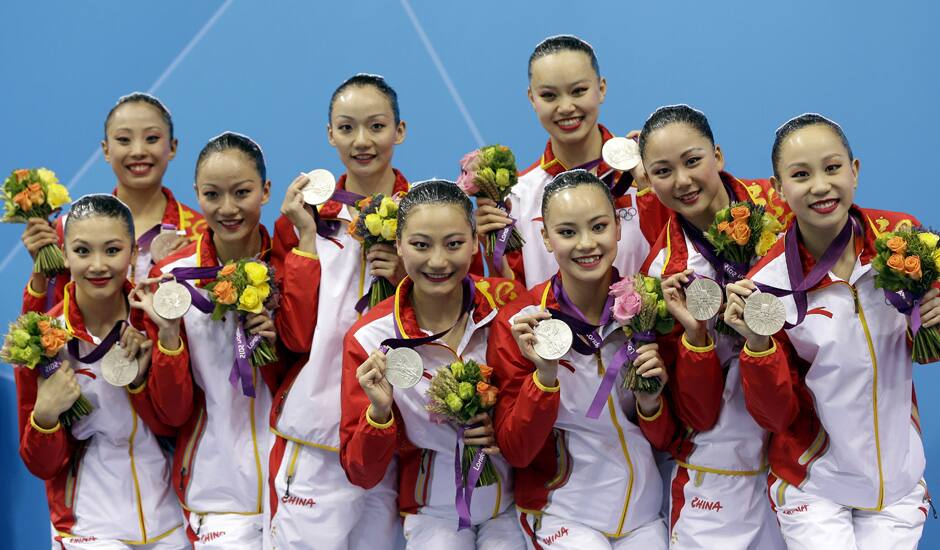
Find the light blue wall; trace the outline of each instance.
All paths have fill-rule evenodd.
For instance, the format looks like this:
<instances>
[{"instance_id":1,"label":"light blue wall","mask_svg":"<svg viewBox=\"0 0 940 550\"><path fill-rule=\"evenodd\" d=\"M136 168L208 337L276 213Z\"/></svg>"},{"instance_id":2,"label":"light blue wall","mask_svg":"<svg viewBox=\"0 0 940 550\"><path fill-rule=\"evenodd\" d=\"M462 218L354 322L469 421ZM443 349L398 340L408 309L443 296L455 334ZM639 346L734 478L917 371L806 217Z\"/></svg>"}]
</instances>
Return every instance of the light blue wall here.
<instances>
[{"instance_id":1,"label":"light blue wall","mask_svg":"<svg viewBox=\"0 0 940 550\"><path fill-rule=\"evenodd\" d=\"M773 130L787 118L806 111L820 111L842 123L862 164L859 204L910 212L926 223L937 224L935 176L938 74L937 4L926 0L891 2L753 1L567 2L548 0L533 2L352 1L327 3L284 0L277 2L166 1L160 2L0 2L0 136L0 171L45 164L69 182L90 159L90 168L74 183L73 196L113 188L113 174L101 158L91 158L101 137L104 115L119 95L160 83L157 93L172 109L181 147L164 180L184 202L195 203L191 188L193 161L201 145L225 128L254 136L265 148L275 193L263 219L273 222L285 186L300 171L322 166L339 173L342 166L325 139L326 106L331 91L343 78L360 71L383 73L398 90L409 136L397 152L396 163L411 180L457 175L457 159L477 144L470 123L485 141L512 146L523 165L535 161L546 139L526 100L526 62L532 47L547 34L578 33L596 46L609 89L601 120L620 134L637 127L657 106L685 101L707 112L732 172L747 177L767 176ZM16 453L15 402L12 382L0 380L0 465L6 473L0 494L2 533L14 536L12 548L38 548L49 532L41 485L27 474ZM928 483L940 458L940 403L931 398L940 387L940 376L936 365L916 367L928 461ZM28 271L27 255L19 250L0 270L8 289L0 300L0 322L14 318ZM17 248L21 226L1 226L0 261ZM937 521L928 522L923 548L940 547ZM434 59L450 77L446 84ZM462 98L463 114L452 91Z\"/></svg>"}]
</instances>

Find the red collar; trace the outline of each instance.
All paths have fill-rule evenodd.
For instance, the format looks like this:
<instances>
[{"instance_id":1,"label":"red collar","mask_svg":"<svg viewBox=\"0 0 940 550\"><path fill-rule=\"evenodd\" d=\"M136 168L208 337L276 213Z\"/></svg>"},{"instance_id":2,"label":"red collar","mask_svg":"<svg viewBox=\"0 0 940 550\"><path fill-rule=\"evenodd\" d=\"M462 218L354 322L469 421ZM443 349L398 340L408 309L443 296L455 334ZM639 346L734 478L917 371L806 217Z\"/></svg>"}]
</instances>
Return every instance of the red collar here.
<instances>
[{"instance_id":1,"label":"red collar","mask_svg":"<svg viewBox=\"0 0 940 550\"><path fill-rule=\"evenodd\" d=\"M863 265L870 263L876 252L874 244L877 237L872 229L872 223L871 219L865 211L856 205L854 203L850 209L850 215L855 217L861 224L863 233L862 238L855 238L854 243L856 256L860 256L860 260ZM818 261L811 255L804 245L802 239L798 239L801 261L804 274L809 273ZM817 287L831 281L831 278L827 276ZM795 224L789 230L795 230Z\"/></svg>"},{"instance_id":2,"label":"red collar","mask_svg":"<svg viewBox=\"0 0 940 550\"><path fill-rule=\"evenodd\" d=\"M345 204L330 199L319 208L320 217L324 219L333 219L337 218ZM408 191L409 187L409 182L399 170L392 168L395 175L395 181L393 185L393 193L404 193ZM337 188L345 190L347 175L344 173L337 182Z\"/></svg>"},{"instance_id":3,"label":"red collar","mask_svg":"<svg viewBox=\"0 0 940 550\"><path fill-rule=\"evenodd\" d=\"M540 167L553 177L561 173L570 169L570 167L566 167L562 163L555 155L552 148L551 139L549 139L546 146L540 161ZM602 145L614 136L604 125L597 124L602 136ZM595 172L600 176L612 170L602 159ZM600 156L600 151L597 155Z\"/></svg>"},{"instance_id":4,"label":"red collar","mask_svg":"<svg viewBox=\"0 0 940 550\"><path fill-rule=\"evenodd\" d=\"M57 316L60 314L64 315L67 329L72 336L80 339L89 343L94 343L91 335L87 332L82 313L77 303L75 292L75 282L71 281L65 286L63 300L60 304L51 310L50 314ZM130 308L130 325L137 327L143 327L143 311ZM125 299L134 287L129 281L125 280L123 287L123 295Z\"/></svg>"},{"instance_id":5,"label":"red collar","mask_svg":"<svg viewBox=\"0 0 940 550\"><path fill-rule=\"evenodd\" d=\"M207 228L206 232L199 235L196 244L197 267L213 267L219 265L218 256L214 245L212 229ZM269 261L271 249L271 240L267 230L263 224L259 224L259 231L261 235L261 250L258 259L265 262Z\"/></svg>"},{"instance_id":6,"label":"red collar","mask_svg":"<svg viewBox=\"0 0 940 550\"><path fill-rule=\"evenodd\" d=\"M166 206L161 221L164 224L170 224L179 229L180 227L180 207L172 192L166 186L161 186L161 191L166 199ZM112 191L112 195L117 196L118 189L115 187Z\"/></svg>"},{"instance_id":7,"label":"red collar","mask_svg":"<svg viewBox=\"0 0 940 550\"><path fill-rule=\"evenodd\" d=\"M418 338L428 336L420 329L413 305L410 300L410 292L414 283L409 277L405 277L398 286L394 298L394 320L398 325L399 330L405 338ZM472 283L478 287L474 297L473 321L478 324L496 308L488 301L486 293L481 291L479 287L482 278L471 275Z\"/></svg>"}]
</instances>

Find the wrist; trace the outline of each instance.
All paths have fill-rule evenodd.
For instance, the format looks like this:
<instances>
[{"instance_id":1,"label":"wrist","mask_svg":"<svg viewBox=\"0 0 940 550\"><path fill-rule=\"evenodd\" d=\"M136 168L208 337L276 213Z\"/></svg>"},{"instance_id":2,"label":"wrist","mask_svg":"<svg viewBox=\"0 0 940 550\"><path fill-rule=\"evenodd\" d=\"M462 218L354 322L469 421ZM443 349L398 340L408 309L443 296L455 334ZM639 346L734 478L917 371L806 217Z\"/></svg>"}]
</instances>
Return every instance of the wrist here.
<instances>
[{"instance_id":1,"label":"wrist","mask_svg":"<svg viewBox=\"0 0 940 550\"><path fill-rule=\"evenodd\" d=\"M315 226L299 230L300 235L299 242L296 248L301 251L311 254L316 254L316 239L317 235Z\"/></svg>"},{"instance_id":2,"label":"wrist","mask_svg":"<svg viewBox=\"0 0 940 550\"><path fill-rule=\"evenodd\" d=\"M557 373L557 365L553 367L552 366L538 367L536 374L537 380L541 386L551 388L558 386Z\"/></svg>"},{"instance_id":3,"label":"wrist","mask_svg":"<svg viewBox=\"0 0 940 550\"><path fill-rule=\"evenodd\" d=\"M771 347L771 337L755 335L747 338L746 343L747 348L751 351L757 353L768 351Z\"/></svg>"},{"instance_id":4,"label":"wrist","mask_svg":"<svg viewBox=\"0 0 940 550\"><path fill-rule=\"evenodd\" d=\"M58 415L49 410L37 402L37 404L32 413L32 422L39 428L43 430L53 430L58 423Z\"/></svg>"},{"instance_id":5,"label":"wrist","mask_svg":"<svg viewBox=\"0 0 940 550\"><path fill-rule=\"evenodd\" d=\"M373 403L371 403L367 412L370 419L377 424L388 424L392 416L391 407L383 406L379 406Z\"/></svg>"},{"instance_id":6,"label":"wrist","mask_svg":"<svg viewBox=\"0 0 940 550\"><path fill-rule=\"evenodd\" d=\"M707 330L696 321L696 326L692 327L685 326L685 340L691 345L698 348L703 348L709 346L709 340Z\"/></svg>"}]
</instances>

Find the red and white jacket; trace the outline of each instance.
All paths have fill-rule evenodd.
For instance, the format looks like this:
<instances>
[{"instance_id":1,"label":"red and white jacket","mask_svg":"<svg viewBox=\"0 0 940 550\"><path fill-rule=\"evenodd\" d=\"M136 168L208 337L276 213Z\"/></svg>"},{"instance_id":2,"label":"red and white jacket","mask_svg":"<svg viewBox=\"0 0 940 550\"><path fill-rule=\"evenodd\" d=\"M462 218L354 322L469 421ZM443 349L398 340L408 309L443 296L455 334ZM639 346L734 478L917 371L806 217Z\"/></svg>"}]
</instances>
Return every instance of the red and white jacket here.
<instances>
[{"instance_id":1,"label":"red and white jacket","mask_svg":"<svg viewBox=\"0 0 940 550\"><path fill-rule=\"evenodd\" d=\"M505 257L516 279L529 288L550 278L558 269L554 255L546 250L541 233L543 226L541 207L544 188L555 176L569 169L554 155L550 139L539 161L520 173L517 184L512 187L508 198L511 203L511 215L516 221L516 228L525 240L522 250L507 253ZM649 252L649 246L659 234L668 211L649 188L640 191L634 186L630 186L623 195L615 198L616 212L621 222L621 235L615 267L622 273L637 273ZM598 177L618 181L624 176L601 161L596 170ZM604 142L614 137L604 126L598 125ZM482 257L477 255L473 273L482 272Z\"/></svg>"},{"instance_id":2,"label":"red and white jacket","mask_svg":"<svg viewBox=\"0 0 940 550\"><path fill-rule=\"evenodd\" d=\"M757 475L766 468L765 447L768 433L754 421L746 409L738 365L741 339L715 332L714 321L709 321L710 345L701 348L693 346L683 337L681 325L661 347L664 357L674 358L667 366L669 373L669 395L674 409L683 426L671 451L677 463L692 470L730 475ZM670 216L643 269L644 273L662 279L691 268L697 275L716 279L716 270L695 247L684 231L675 212L670 211ZM721 178L734 192L736 201L748 200L764 208L784 223L790 218L789 209L767 179L742 180L722 171Z\"/></svg>"},{"instance_id":3,"label":"red and white jacket","mask_svg":"<svg viewBox=\"0 0 940 550\"><path fill-rule=\"evenodd\" d=\"M808 310L804 321L796 328L782 330L774 336L772 349L758 354L746 348L740 353L740 367L747 407L759 424L771 432L769 455L771 471L781 481L780 495L788 484L840 504L861 509L879 510L908 494L923 476L925 460L913 390L911 351L907 318L886 302L883 290L874 288L874 241L880 233L920 223L906 214L852 207L851 213L863 226L864 236L855 238L856 263L848 281L841 280L831 273L807 293ZM780 238L768 254L751 271L749 277L755 282L783 289L791 289L784 251L784 238ZM796 309L791 296L783 298L789 322L796 321ZM801 245L802 270L807 273L816 262Z\"/></svg>"},{"instance_id":4,"label":"red and white jacket","mask_svg":"<svg viewBox=\"0 0 940 550\"><path fill-rule=\"evenodd\" d=\"M183 348L188 350L188 357L171 354L155 345L154 364L147 386L149 394L162 419L179 427L173 467L173 486L184 509L199 513L229 513L252 514L261 513L267 457L272 435L265 425L270 413L273 392L283 376L281 362L252 369L256 398L245 397L241 386L230 383L229 376L234 360L233 342L237 315L229 311L221 321L213 321L209 315L192 306L182 319ZM176 268L211 267L220 265L210 230L198 237L197 241L167 258L153 270L157 272L167 273ZM261 261L269 261L270 239L264 226L258 226L262 239ZM156 340L156 328L148 321L148 333ZM200 281L197 288L210 281Z\"/></svg>"},{"instance_id":5,"label":"red and white jacket","mask_svg":"<svg viewBox=\"0 0 940 550\"><path fill-rule=\"evenodd\" d=\"M278 436L307 445L333 451L339 450L339 434L342 357L340 353L345 332L360 317L355 308L357 301L368 291L371 277L363 246L346 231L352 214L345 204L331 200L318 208L322 220L340 220L340 226L335 235L328 238L317 235L317 255L311 255L295 249L299 242L297 232L288 218L282 216L276 221L272 260L282 288L281 306L275 319L280 343L296 356L290 372L276 394L270 420L271 428ZM409 185L404 176L395 169L394 192L407 192ZM345 189L346 174L338 180L338 188Z\"/></svg>"},{"instance_id":6,"label":"red and white jacket","mask_svg":"<svg viewBox=\"0 0 940 550\"><path fill-rule=\"evenodd\" d=\"M31 473L44 480L53 529L60 535L117 540L130 544L147 544L160 540L182 524L182 513L170 489L169 463L155 436L172 434L172 430L159 421L150 401L142 391L112 386L102 378L99 362L88 364L78 363L64 347L59 356L59 360L69 360L84 395L93 406L93 411L66 428L59 425L49 431L41 428L31 420L37 393L38 371L22 367L15 368L21 457ZM75 298L74 282L65 287L64 299L48 313L59 318L72 336L79 340L79 353L87 356L102 340L88 333ZM129 322L140 327L139 312L133 311ZM132 288L128 283L125 289L125 296Z\"/></svg>"},{"instance_id":7,"label":"red and white jacket","mask_svg":"<svg viewBox=\"0 0 940 550\"><path fill-rule=\"evenodd\" d=\"M548 280L530 290L499 313L491 329L487 363L494 369L493 383L500 388L495 420L497 440L503 456L515 469L515 499L518 509L531 514L547 514L576 520L611 537L619 537L660 517L662 482L650 445L664 449L673 439L676 426L665 399L658 414L646 420L637 415L634 393L622 388L623 373L618 378L598 419L587 418L586 413L602 380L603 372L626 339L619 325L613 322L603 329L604 344L599 353L585 356L571 350L559 361L558 384L553 388L544 387L537 381L534 365L522 356L511 334L511 322L516 315L534 313L537 309L559 306Z\"/></svg>"},{"instance_id":8,"label":"red and white jacket","mask_svg":"<svg viewBox=\"0 0 940 550\"><path fill-rule=\"evenodd\" d=\"M177 201L168 187L160 188L167 200L161 223L174 226L179 230L185 231L188 238L194 241L199 234L206 232L207 226L205 221L200 213ZM23 311L44 312L63 299L65 286L70 280L68 272L57 274L52 288L53 292L52 296L47 295L49 288L33 289L28 282L23 294ZM149 244L138 246L136 262L129 268L128 277L132 283L137 274L147 275L152 267ZM64 241L64 226L66 215L57 219L55 228L58 235L60 247ZM117 189L113 189L112 194L116 196Z\"/></svg>"},{"instance_id":9,"label":"red and white jacket","mask_svg":"<svg viewBox=\"0 0 940 550\"><path fill-rule=\"evenodd\" d=\"M359 385L356 370L384 340L396 336L394 326L396 322L404 338L418 338L430 335L419 327L414 309L408 297L413 282L407 278L399 285L395 296L384 301L369 312L349 330L344 340L341 445L340 455L343 468L351 482L369 489L382 480L394 455L399 455L399 508L404 513L420 513L456 521L454 465L457 430L452 424L432 422L426 409L430 380L438 369L458 359L487 363L487 342L493 320L504 303L500 296L510 297L525 291L516 282L500 279L473 277L476 292L473 312L468 320L463 337L455 350L439 340L415 348L424 361L424 375L417 385L408 389L394 388L393 419L381 426L366 416L370 401ZM489 456L500 478L495 485L475 488L471 505L472 524L477 525L500 514L512 504L512 477L510 467L501 456Z\"/></svg>"}]
</instances>

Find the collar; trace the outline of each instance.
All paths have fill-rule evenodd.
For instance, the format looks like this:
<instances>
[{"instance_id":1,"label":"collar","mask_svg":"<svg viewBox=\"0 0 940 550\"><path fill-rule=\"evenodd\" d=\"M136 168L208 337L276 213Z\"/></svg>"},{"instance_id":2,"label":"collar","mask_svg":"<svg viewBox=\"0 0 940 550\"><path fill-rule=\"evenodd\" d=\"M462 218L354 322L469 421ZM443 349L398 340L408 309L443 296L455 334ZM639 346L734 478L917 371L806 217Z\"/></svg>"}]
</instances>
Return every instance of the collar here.
<instances>
[{"instance_id":1,"label":"collar","mask_svg":"<svg viewBox=\"0 0 940 550\"><path fill-rule=\"evenodd\" d=\"M863 237L854 239L855 254L860 260L862 266L869 265L876 252L874 244L877 237L873 229L874 223L866 211L854 204L850 207L850 215L860 222ZM816 265L817 261L804 246L801 238L798 242L803 273L807 274ZM815 285L814 289L829 285L833 279L827 274L819 284ZM795 230L796 223L789 230Z\"/></svg>"},{"instance_id":2,"label":"collar","mask_svg":"<svg viewBox=\"0 0 940 550\"><path fill-rule=\"evenodd\" d=\"M318 211L322 219L337 219L343 210L345 205L342 203L331 199L318 207ZM393 185L393 194L402 193L406 193L409 188L409 182L399 170L392 168L395 175L395 181ZM345 190L347 175L345 172L337 182L337 188Z\"/></svg>"},{"instance_id":3,"label":"collar","mask_svg":"<svg viewBox=\"0 0 940 550\"><path fill-rule=\"evenodd\" d=\"M213 231L208 227L204 233L199 234L195 245L196 267L214 267L220 265L213 239ZM261 236L261 250L257 257L260 261L269 262L271 249L271 240L267 230L263 224L259 224L258 228ZM204 281L200 280L197 284L202 285Z\"/></svg>"},{"instance_id":4,"label":"collar","mask_svg":"<svg viewBox=\"0 0 940 550\"><path fill-rule=\"evenodd\" d=\"M399 283L394 296L394 307L393 314L399 330L404 338L420 338L428 335L419 326L413 304L410 300L410 292L413 286L413 281L407 276ZM472 318L475 325L479 326L490 320L496 310L496 305L485 289L484 281L480 276L470 275L472 282L477 289L475 293L472 314Z\"/></svg>"},{"instance_id":5,"label":"collar","mask_svg":"<svg viewBox=\"0 0 940 550\"><path fill-rule=\"evenodd\" d=\"M551 139L549 139L541 158L540 163L540 167L553 177L557 176L561 173L570 169L563 164L554 154L552 147ZM602 145L615 136L605 127L598 123L598 128L602 136ZM602 160L596 170L598 177L603 177L613 169ZM598 152L599 157L601 152Z\"/></svg>"},{"instance_id":6,"label":"collar","mask_svg":"<svg viewBox=\"0 0 940 550\"><path fill-rule=\"evenodd\" d=\"M181 206L169 188L161 185L161 191L166 199L166 206L161 221L164 224L171 224L179 229L182 217ZM118 190L116 186L110 193L116 197Z\"/></svg>"},{"instance_id":7,"label":"collar","mask_svg":"<svg viewBox=\"0 0 940 550\"><path fill-rule=\"evenodd\" d=\"M94 343L92 336L88 333L84 321L83 315L77 303L76 297L75 282L71 281L65 286L63 300L61 304L61 313L64 317L67 331L74 337L89 343ZM137 327L143 327L143 311L131 308L129 306L129 320L131 325ZM129 281L125 280L122 290L122 294L126 298L134 287Z\"/></svg>"}]
</instances>

